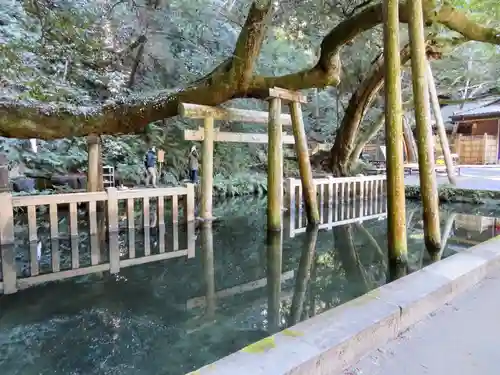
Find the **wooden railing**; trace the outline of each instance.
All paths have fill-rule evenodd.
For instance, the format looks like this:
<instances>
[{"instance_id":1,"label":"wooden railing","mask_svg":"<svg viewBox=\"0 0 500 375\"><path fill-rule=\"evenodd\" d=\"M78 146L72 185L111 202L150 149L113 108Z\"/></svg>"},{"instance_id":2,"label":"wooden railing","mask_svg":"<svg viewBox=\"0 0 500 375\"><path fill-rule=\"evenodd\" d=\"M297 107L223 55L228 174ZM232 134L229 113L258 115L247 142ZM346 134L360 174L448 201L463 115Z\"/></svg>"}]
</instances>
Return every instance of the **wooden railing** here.
<instances>
[{"instance_id":1,"label":"wooden railing","mask_svg":"<svg viewBox=\"0 0 500 375\"><path fill-rule=\"evenodd\" d=\"M9 193L0 193L0 236L2 275L0 283L0 291L9 294L36 284L78 276L96 272L109 271L116 274L123 267L180 256L194 257L194 185L188 184L184 187L126 190L120 191L113 187L101 192L27 196L13 196ZM30 253L29 258L29 277L19 277L15 260L15 230L14 226L16 214L19 209L27 218ZM37 214L42 214L43 207L48 207L50 230L52 272L40 274L37 247L39 243L37 219ZM63 205L67 207L69 218L69 234L71 241L71 269L61 271L60 266L60 256L58 242L60 238L59 225L59 212ZM92 240L91 247L90 267L80 267L78 209L82 205L86 208L89 234ZM135 211L134 207L136 198L142 200L144 236L144 257L136 258L135 249ZM121 219L125 219L128 232L128 259L120 259L118 236ZM165 197L170 201L170 216L169 221L173 228L172 236L173 252L165 252ZM187 248L179 251L179 201L183 204L183 223L187 224ZM107 263L101 264L99 245L95 238L107 233L108 237L109 258ZM151 254L150 235L149 228L158 226L159 233L158 254ZM155 212L151 221L150 198L155 198ZM125 206L126 215L119 215L119 206Z\"/></svg>"},{"instance_id":2,"label":"wooden railing","mask_svg":"<svg viewBox=\"0 0 500 375\"><path fill-rule=\"evenodd\" d=\"M320 219L320 228L330 228L339 225L381 217L385 214L386 207L385 198L387 192L386 175L373 175L367 176L336 178L332 177L313 179L319 199ZM292 237L296 233L305 232L305 218L303 210L302 188L300 179L289 178L286 182L285 192L286 196L286 207L290 214L289 230Z\"/></svg>"}]
</instances>

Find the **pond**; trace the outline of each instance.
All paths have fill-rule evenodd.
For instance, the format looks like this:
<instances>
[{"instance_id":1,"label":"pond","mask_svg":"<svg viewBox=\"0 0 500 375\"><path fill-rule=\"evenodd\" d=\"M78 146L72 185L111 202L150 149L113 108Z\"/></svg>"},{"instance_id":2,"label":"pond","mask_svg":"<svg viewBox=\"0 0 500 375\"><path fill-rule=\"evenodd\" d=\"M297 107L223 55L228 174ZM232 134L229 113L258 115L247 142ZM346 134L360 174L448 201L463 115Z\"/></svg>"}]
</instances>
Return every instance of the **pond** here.
<instances>
[{"instance_id":1,"label":"pond","mask_svg":"<svg viewBox=\"0 0 500 375\"><path fill-rule=\"evenodd\" d=\"M266 238L265 227L266 199L243 199L220 203L213 213L222 219L209 227L196 230L195 258L181 257L125 268L119 274L97 273L59 282L42 285L13 294L0 297L0 365L2 375L69 374L174 375L187 373L240 349L271 334L363 294L387 282L390 277L387 265L386 246L386 222L383 210L362 222L354 222L319 231L285 231L283 235ZM464 205L442 206L442 225L443 239L446 243L442 256L446 257L496 235L496 216L500 217L500 211L477 211L476 207ZM423 234L420 207L407 206L409 257L409 273L431 262L423 247ZM136 234L136 251L140 252L143 236ZM89 239L78 244L83 248L89 247ZM146 238L155 242L155 234ZM291 226L296 229L300 227L295 221Z\"/></svg>"}]
</instances>

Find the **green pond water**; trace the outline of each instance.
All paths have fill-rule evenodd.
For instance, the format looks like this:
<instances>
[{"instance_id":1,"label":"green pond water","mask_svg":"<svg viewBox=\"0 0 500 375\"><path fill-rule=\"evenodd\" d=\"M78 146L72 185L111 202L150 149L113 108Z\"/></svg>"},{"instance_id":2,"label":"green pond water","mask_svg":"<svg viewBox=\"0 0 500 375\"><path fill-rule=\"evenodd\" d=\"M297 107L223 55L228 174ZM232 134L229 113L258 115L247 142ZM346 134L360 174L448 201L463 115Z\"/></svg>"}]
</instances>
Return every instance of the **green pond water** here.
<instances>
[{"instance_id":1,"label":"green pond water","mask_svg":"<svg viewBox=\"0 0 500 375\"><path fill-rule=\"evenodd\" d=\"M219 203L214 212L220 219L210 228L196 228L195 256L189 259L185 256L124 268L119 274L99 273L38 286L10 295L0 296L0 375L79 375L102 374L139 375L184 374L223 357L269 335L361 295L385 283L391 278L387 267L385 210L383 202L372 212L371 219L334 226L317 231L300 230L301 225L296 217L292 224L286 220L283 235L267 237L265 229L266 199L242 199ZM496 235L496 216L500 217L500 211L489 211L466 205L442 206L441 218L443 237L446 242L443 258ZM407 209L409 260L409 273L429 264L430 258L424 250L421 208L409 205ZM27 238L20 238L15 250L19 277L29 276L28 256L31 250ZM144 253L144 239L149 239L152 254L158 251L158 230L152 227L146 238L140 230L135 233L136 257ZM41 233L38 248L40 273L51 267L49 240ZM363 213L363 209L345 207L332 213L322 212L325 219L329 216L338 222ZM82 264L89 263L92 238L88 236L77 239ZM62 270L71 266L71 239L64 239L60 242ZM128 257L127 235L124 229L119 236L120 256L124 259ZM179 249L185 248L189 241L182 231L179 240ZM171 251L171 230L166 229L167 251ZM350 209L353 214L342 217L343 212Z\"/></svg>"}]
</instances>

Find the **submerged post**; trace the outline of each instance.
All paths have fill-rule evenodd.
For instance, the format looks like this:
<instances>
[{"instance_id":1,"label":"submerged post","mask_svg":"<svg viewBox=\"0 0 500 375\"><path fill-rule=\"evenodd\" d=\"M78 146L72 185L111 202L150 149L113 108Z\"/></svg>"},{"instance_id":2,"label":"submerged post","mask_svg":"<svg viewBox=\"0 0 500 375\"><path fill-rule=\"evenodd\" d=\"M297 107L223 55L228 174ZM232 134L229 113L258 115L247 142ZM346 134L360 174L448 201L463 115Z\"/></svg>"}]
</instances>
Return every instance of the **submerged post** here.
<instances>
[{"instance_id":1,"label":"submerged post","mask_svg":"<svg viewBox=\"0 0 500 375\"><path fill-rule=\"evenodd\" d=\"M204 138L202 146L202 168L201 183L202 187L201 192L201 212L200 217L205 220L209 220L212 219L213 182L213 162L214 140L214 117L206 117L204 120Z\"/></svg>"},{"instance_id":2,"label":"submerged post","mask_svg":"<svg viewBox=\"0 0 500 375\"><path fill-rule=\"evenodd\" d=\"M407 240L405 214L405 195L403 159L403 135L402 112L401 79L401 64L399 46L399 0L384 0L383 5L384 27L385 90L385 119L387 166L387 204L389 264L407 264Z\"/></svg>"},{"instance_id":3,"label":"submerged post","mask_svg":"<svg viewBox=\"0 0 500 375\"><path fill-rule=\"evenodd\" d=\"M269 119L268 130L268 176L267 180L268 184L267 201L268 201L267 214L267 227L268 231L281 231L282 227L283 186L283 161L282 138L281 105L281 98L275 97L270 99Z\"/></svg>"},{"instance_id":4,"label":"submerged post","mask_svg":"<svg viewBox=\"0 0 500 375\"><path fill-rule=\"evenodd\" d=\"M295 149L298 161L302 186L303 195L308 223L312 225L318 225L320 221L319 211L315 186L313 182L312 170L309 157L309 153L307 141L304 124L302 116L301 103L306 101L299 93L291 93L293 96L289 104L292 121L292 127L295 140Z\"/></svg>"},{"instance_id":5,"label":"submerged post","mask_svg":"<svg viewBox=\"0 0 500 375\"><path fill-rule=\"evenodd\" d=\"M439 252L440 247L440 227L438 201L434 154L431 126L429 120L429 94L426 73L426 48L423 19L422 0L409 0L409 33L411 56L411 64L417 138L420 185L423 209L424 229L424 237L427 250L431 253Z\"/></svg>"},{"instance_id":6,"label":"submerged post","mask_svg":"<svg viewBox=\"0 0 500 375\"><path fill-rule=\"evenodd\" d=\"M320 219L317 199L315 187L313 181L312 170L310 162L306 133L302 116L301 103L307 103L307 98L298 92L290 91L275 87L269 90L269 96L272 98L278 98L289 104L292 126L295 143L295 149L297 156L302 185L303 197L305 204L307 217L310 224L315 225L320 224Z\"/></svg>"},{"instance_id":7,"label":"submerged post","mask_svg":"<svg viewBox=\"0 0 500 375\"><path fill-rule=\"evenodd\" d=\"M426 76L428 80L430 99L431 104L439 136L447 171L449 181L452 185L456 185L455 172L451 155L451 153L447 136L442 115L440 108L438 96L434 79L430 63L427 59L426 61Z\"/></svg>"}]
</instances>

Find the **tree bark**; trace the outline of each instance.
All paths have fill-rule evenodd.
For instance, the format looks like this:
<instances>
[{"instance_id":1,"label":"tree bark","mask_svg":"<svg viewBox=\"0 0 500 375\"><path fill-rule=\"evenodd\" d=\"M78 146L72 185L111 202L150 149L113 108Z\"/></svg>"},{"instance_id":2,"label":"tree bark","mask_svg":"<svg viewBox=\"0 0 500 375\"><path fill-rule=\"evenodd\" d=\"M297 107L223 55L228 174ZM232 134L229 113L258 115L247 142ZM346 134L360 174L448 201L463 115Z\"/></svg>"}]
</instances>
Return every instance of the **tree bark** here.
<instances>
[{"instance_id":1,"label":"tree bark","mask_svg":"<svg viewBox=\"0 0 500 375\"><path fill-rule=\"evenodd\" d=\"M338 176L350 176L353 163L357 160L351 156L356 147L356 141L361 123L366 113L384 84L384 76L385 68L383 55L380 55L373 65L369 75L356 90L351 97L336 136L335 141L330 153L330 167L334 174ZM410 59L410 51L408 45L402 49L400 54L401 63L404 64Z\"/></svg>"},{"instance_id":2,"label":"tree bark","mask_svg":"<svg viewBox=\"0 0 500 375\"><path fill-rule=\"evenodd\" d=\"M370 128L364 132L360 134L357 140L356 145L353 150L350 157L349 164L353 166L359 158L365 146L381 129L385 123L385 116L383 113Z\"/></svg>"},{"instance_id":3,"label":"tree bark","mask_svg":"<svg viewBox=\"0 0 500 375\"><path fill-rule=\"evenodd\" d=\"M421 0L409 0L409 5L412 16L409 21L409 28L410 46L412 54L411 62L412 72L413 94L415 110L415 117L417 133L417 141L419 165L419 171L422 200L424 212L424 233L426 248L431 253L438 251L440 247L440 226L436 176L431 127L429 121L430 108L429 107L429 96L428 85L426 77L426 62L424 29L422 9L422 4Z\"/></svg>"},{"instance_id":4,"label":"tree bark","mask_svg":"<svg viewBox=\"0 0 500 375\"><path fill-rule=\"evenodd\" d=\"M407 245L405 213L405 194L403 160L402 98L401 79L401 60L399 52L399 13L397 0L384 0L384 54L386 62L385 67L385 122L387 165L387 204L389 265L407 264Z\"/></svg>"},{"instance_id":5,"label":"tree bark","mask_svg":"<svg viewBox=\"0 0 500 375\"><path fill-rule=\"evenodd\" d=\"M255 1L250 8L247 20L238 38L232 57L225 60L207 76L192 85L181 90L174 90L142 96L134 96L88 107L79 107L61 103L45 103L34 101L29 102L4 98L0 98L0 137L52 139L93 134L120 134L141 133L147 124L178 115L178 102L188 102L207 105L218 105L230 99L247 97L264 98L268 89L274 87L280 87L291 90L297 90L315 87L320 88L338 85L341 66L339 54L342 47L361 33L382 23L382 3L369 6L339 24L326 35L321 44L321 52L317 64L310 68L283 76L275 77L253 76L253 69L265 34L267 22L272 12L271 1ZM433 0L425 0L424 5L427 23L439 23L461 34L465 40L474 40L500 45L500 31L492 28L484 27L467 18L466 14L447 4L437 8ZM409 13L406 4L400 4L399 10L402 23L407 21Z\"/></svg>"}]
</instances>

